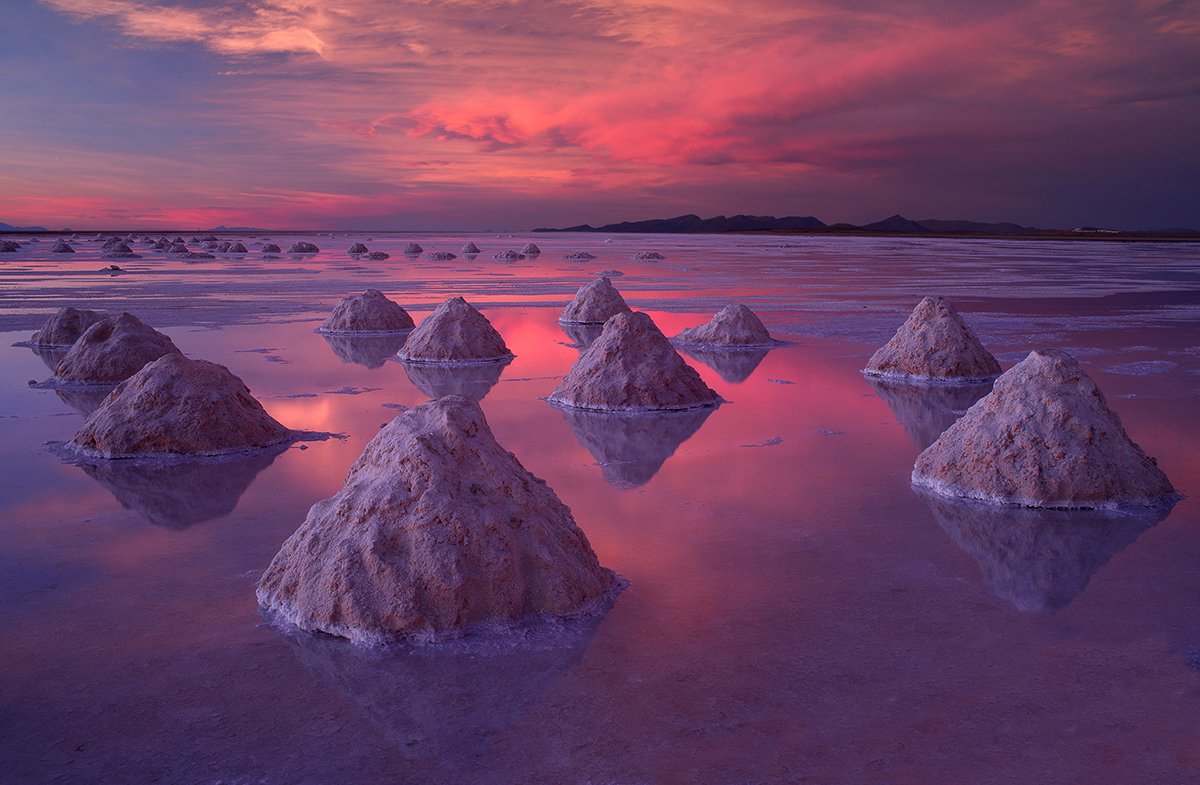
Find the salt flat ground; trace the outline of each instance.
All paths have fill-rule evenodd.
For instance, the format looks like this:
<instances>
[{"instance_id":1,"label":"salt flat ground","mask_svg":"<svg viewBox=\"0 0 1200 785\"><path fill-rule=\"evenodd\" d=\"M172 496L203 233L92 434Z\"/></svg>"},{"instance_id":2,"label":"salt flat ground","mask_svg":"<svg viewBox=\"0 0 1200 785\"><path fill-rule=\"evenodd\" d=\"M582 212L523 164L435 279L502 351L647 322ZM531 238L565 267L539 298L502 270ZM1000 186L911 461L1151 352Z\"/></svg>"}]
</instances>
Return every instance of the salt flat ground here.
<instances>
[{"instance_id":1,"label":"salt flat ground","mask_svg":"<svg viewBox=\"0 0 1200 785\"><path fill-rule=\"evenodd\" d=\"M51 255L44 240L0 259L0 741L2 782L225 783L1186 783L1200 779L1200 506L1189 496L1161 522L1042 517L939 506L912 493L908 479L914 456L972 400L870 385L858 370L923 294L950 296L1006 367L1037 346L1075 351L1136 439L1186 494L1200 493L1200 244L821 238L557 235L268 235L281 247L306 238L322 247L318 255L263 260L251 237L247 256L190 262L148 250L110 276L96 242L79 242L77 255ZM499 440L570 505L601 559L630 582L603 620L564 629L556 644L525 652L356 650L337 640L284 634L262 620L253 599L256 578L314 501L332 495L366 442L396 411L453 388L477 394ZM44 444L72 436L96 397L28 386L51 372L30 348L13 346L62 305L130 311L169 334L187 354L227 364L286 426L346 435L234 463L180 468L63 464ZM689 357L689 361L729 403L705 415L630 423L565 414L543 402L578 353L555 318L575 288L600 271L619 271L613 282L669 335L703 321L727 301L746 301L787 345L762 355ZM387 345L330 342L312 331L342 296L378 287L421 318L445 297L460 294L485 311L518 357L495 376L409 375ZM430 251L479 244L479 258L434 262L400 253L414 239ZM536 259L502 263L492 255L534 240L545 252ZM383 262L353 260L344 251L356 240L393 255ZM662 262L633 262L634 252L660 251ZM598 256L587 263L562 259L576 249Z\"/></svg>"}]
</instances>

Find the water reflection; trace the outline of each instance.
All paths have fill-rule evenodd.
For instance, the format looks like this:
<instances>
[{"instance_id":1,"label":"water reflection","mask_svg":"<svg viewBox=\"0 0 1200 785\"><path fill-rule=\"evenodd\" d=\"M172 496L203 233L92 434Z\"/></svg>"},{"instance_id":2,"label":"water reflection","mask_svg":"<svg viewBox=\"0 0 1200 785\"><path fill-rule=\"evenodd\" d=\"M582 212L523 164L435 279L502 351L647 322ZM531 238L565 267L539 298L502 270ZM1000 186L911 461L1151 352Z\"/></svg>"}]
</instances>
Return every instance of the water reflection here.
<instances>
[{"instance_id":1,"label":"water reflection","mask_svg":"<svg viewBox=\"0 0 1200 785\"><path fill-rule=\"evenodd\" d=\"M603 325L595 324L565 323L559 322L560 326L575 348L586 349L599 338L603 330Z\"/></svg>"},{"instance_id":2,"label":"water reflection","mask_svg":"<svg viewBox=\"0 0 1200 785\"><path fill-rule=\"evenodd\" d=\"M359 364L371 369L378 368L394 356L407 340L409 332L374 336L358 335L337 335L321 333L323 337L338 358L344 363Z\"/></svg>"},{"instance_id":3,"label":"water reflection","mask_svg":"<svg viewBox=\"0 0 1200 785\"><path fill-rule=\"evenodd\" d=\"M599 614L591 618L550 625L510 639L485 641L473 639L430 646L363 648L333 637L288 631L284 637L301 663L322 682L346 697L406 758L432 762L444 768L461 771L479 762L508 728L519 722L559 680L579 664L604 616Z\"/></svg>"},{"instance_id":4,"label":"water reflection","mask_svg":"<svg viewBox=\"0 0 1200 785\"><path fill-rule=\"evenodd\" d=\"M47 367L53 372L59 362L65 354L69 351L69 347L57 346L45 346L31 345L30 348L32 352L40 358Z\"/></svg>"},{"instance_id":5,"label":"water reflection","mask_svg":"<svg viewBox=\"0 0 1200 785\"><path fill-rule=\"evenodd\" d=\"M922 450L929 446L964 414L967 409L991 391L992 381L973 384L914 384L869 377L864 377L868 383L885 402L913 441Z\"/></svg>"},{"instance_id":6,"label":"water reflection","mask_svg":"<svg viewBox=\"0 0 1200 785\"><path fill-rule=\"evenodd\" d=\"M97 410L115 387L115 385L73 385L54 388L56 395L66 404L77 411L86 419Z\"/></svg>"},{"instance_id":7,"label":"water reflection","mask_svg":"<svg viewBox=\"0 0 1200 785\"><path fill-rule=\"evenodd\" d=\"M947 498L923 489L913 488L945 532L978 562L984 579L993 593L1022 611L1043 612L1063 609L1082 593L1093 574L1146 530L1168 517L1174 502L1151 508L1115 511L1034 509Z\"/></svg>"},{"instance_id":8,"label":"water reflection","mask_svg":"<svg viewBox=\"0 0 1200 785\"><path fill-rule=\"evenodd\" d=\"M154 525L179 530L232 513L241 497L259 473L271 465L277 456L288 449L288 445L277 445L234 458L202 459L191 461L156 462L126 460L72 459L72 463L79 466L114 496L123 507L137 513Z\"/></svg>"},{"instance_id":9,"label":"water reflection","mask_svg":"<svg viewBox=\"0 0 1200 785\"><path fill-rule=\"evenodd\" d=\"M633 488L647 484L682 443L696 433L715 409L705 408L676 412L601 412L562 407L561 412L579 443L593 455L605 479L612 485L623 488Z\"/></svg>"},{"instance_id":10,"label":"water reflection","mask_svg":"<svg viewBox=\"0 0 1200 785\"><path fill-rule=\"evenodd\" d=\"M510 363L506 361L458 365L440 365L432 363L404 363L405 372L414 386L431 399L435 399L449 395L461 395L476 401L482 400L499 381L504 370Z\"/></svg>"},{"instance_id":11,"label":"water reflection","mask_svg":"<svg viewBox=\"0 0 1200 785\"><path fill-rule=\"evenodd\" d=\"M753 372L771 350L767 348L725 350L709 349L681 349L683 353L715 370L726 381L732 383L743 383Z\"/></svg>"}]
</instances>

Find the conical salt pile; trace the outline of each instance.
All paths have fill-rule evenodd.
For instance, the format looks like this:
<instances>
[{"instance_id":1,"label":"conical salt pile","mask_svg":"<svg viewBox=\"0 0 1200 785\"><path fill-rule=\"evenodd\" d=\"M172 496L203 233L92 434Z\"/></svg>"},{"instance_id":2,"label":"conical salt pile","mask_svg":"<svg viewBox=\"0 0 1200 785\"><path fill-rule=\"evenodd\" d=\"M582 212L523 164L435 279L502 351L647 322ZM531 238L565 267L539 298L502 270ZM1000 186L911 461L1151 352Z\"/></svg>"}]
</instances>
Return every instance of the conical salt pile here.
<instances>
[{"instance_id":1,"label":"conical salt pile","mask_svg":"<svg viewBox=\"0 0 1200 785\"><path fill-rule=\"evenodd\" d=\"M716 405L722 400L677 353L649 316L643 313L630 312L615 315L606 323L599 339L582 353L549 398L552 403L585 409L605 411L650 410L679 410Z\"/></svg>"},{"instance_id":2,"label":"conical salt pile","mask_svg":"<svg viewBox=\"0 0 1200 785\"><path fill-rule=\"evenodd\" d=\"M571 302L565 306L559 318L561 323L603 324L614 315L631 311L629 307L607 277L601 277L580 288Z\"/></svg>"},{"instance_id":3,"label":"conical salt pile","mask_svg":"<svg viewBox=\"0 0 1200 785\"><path fill-rule=\"evenodd\" d=\"M243 243L239 242L231 242L228 247L224 249L224 252L231 254L243 254L247 253L247 249Z\"/></svg>"},{"instance_id":4,"label":"conical salt pile","mask_svg":"<svg viewBox=\"0 0 1200 785\"><path fill-rule=\"evenodd\" d=\"M521 249L520 253L528 256L541 255L541 250L535 243L528 243Z\"/></svg>"},{"instance_id":5,"label":"conical salt pile","mask_svg":"<svg viewBox=\"0 0 1200 785\"><path fill-rule=\"evenodd\" d=\"M348 333L367 333L396 332L411 329L415 326L412 318L401 306L389 299L379 290L370 289L359 295L343 299L319 329L323 332Z\"/></svg>"},{"instance_id":6,"label":"conical salt pile","mask_svg":"<svg viewBox=\"0 0 1200 785\"><path fill-rule=\"evenodd\" d=\"M751 347L773 345L774 341L765 327L754 312L744 304L731 304L722 309L706 324L697 327L685 329L671 340L677 344L686 345Z\"/></svg>"},{"instance_id":7,"label":"conical salt pile","mask_svg":"<svg viewBox=\"0 0 1200 785\"><path fill-rule=\"evenodd\" d=\"M115 458L168 454L210 455L244 449L278 444L292 438L292 432L270 417L240 379L221 365L172 353L146 365L137 373L116 387L75 436L72 444L89 453Z\"/></svg>"},{"instance_id":8,"label":"conical salt pile","mask_svg":"<svg viewBox=\"0 0 1200 785\"><path fill-rule=\"evenodd\" d=\"M264 254L276 254L281 252L280 246L276 244L272 243L268 243L262 246L261 251Z\"/></svg>"},{"instance_id":9,"label":"conical salt pile","mask_svg":"<svg viewBox=\"0 0 1200 785\"><path fill-rule=\"evenodd\" d=\"M986 381L1000 374L1000 365L984 347L949 301L940 297L926 297L916 307L894 336L870 358L864 373L877 376L948 381Z\"/></svg>"},{"instance_id":10,"label":"conical salt pile","mask_svg":"<svg viewBox=\"0 0 1200 785\"><path fill-rule=\"evenodd\" d=\"M418 255L424 251L423 247L417 243L413 242L407 244L403 252L405 255Z\"/></svg>"},{"instance_id":11,"label":"conical salt pile","mask_svg":"<svg viewBox=\"0 0 1200 785\"><path fill-rule=\"evenodd\" d=\"M478 254L481 252L475 243L469 242L463 246L462 251L463 254Z\"/></svg>"},{"instance_id":12,"label":"conical salt pile","mask_svg":"<svg viewBox=\"0 0 1200 785\"><path fill-rule=\"evenodd\" d=\"M145 365L167 354L180 352L169 337L149 327L131 314L123 313L118 316L110 316L90 326L76 341L55 368L54 376L60 380L93 383L113 383L123 381L139 371Z\"/></svg>"},{"instance_id":13,"label":"conical salt pile","mask_svg":"<svg viewBox=\"0 0 1200 785\"><path fill-rule=\"evenodd\" d=\"M106 249L102 254L102 258L110 259L111 258L141 258L141 256L133 252L128 245L122 242L118 242L106 247Z\"/></svg>"},{"instance_id":14,"label":"conical salt pile","mask_svg":"<svg viewBox=\"0 0 1200 785\"><path fill-rule=\"evenodd\" d=\"M75 253L75 249L65 241L60 239L54 243L50 250L51 253Z\"/></svg>"},{"instance_id":15,"label":"conical salt pile","mask_svg":"<svg viewBox=\"0 0 1200 785\"><path fill-rule=\"evenodd\" d=\"M369 249L362 243L355 242L348 250L347 253L351 255L359 255L368 253Z\"/></svg>"},{"instance_id":16,"label":"conical salt pile","mask_svg":"<svg viewBox=\"0 0 1200 785\"><path fill-rule=\"evenodd\" d=\"M61 309L44 324L45 325L31 336L31 344L42 346L68 346L74 343L87 328L106 317L106 314L96 311L67 307Z\"/></svg>"},{"instance_id":17,"label":"conical salt pile","mask_svg":"<svg viewBox=\"0 0 1200 785\"><path fill-rule=\"evenodd\" d=\"M1098 508L1115 506L1121 503L1155 503L1173 494L1173 487L1162 471L1127 435L1117 415L1109 409L1101 391L1069 354L1056 350L1037 350L997 379L992 390L918 457L912 475L913 483L945 495L1035 507Z\"/></svg>"},{"instance_id":18,"label":"conical salt pile","mask_svg":"<svg viewBox=\"0 0 1200 785\"><path fill-rule=\"evenodd\" d=\"M298 241L289 248L288 252L292 254L314 254L319 252L319 248L315 244L303 241Z\"/></svg>"},{"instance_id":19,"label":"conical salt pile","mask_svg":"<svg viewBox=\"0 0 1200 785\"><path fill-rule=\"evenodd\" d=\"M419 324L398 354L402 361L455 363L464 362L486 362L506 360L513 356L500 335L483 315L461 297L454 297L444 302Z\"/></svg>"},{"instance_id":20,"label":"conical salt pile","mask_svg":"<svg viewBox=\"0 0 1200 785\"><path fill-rule=\"evenodd\" d=\"M349 471L344 487L334 497L314 504L303 524L285 543L259 581L258 602L283 620L304 628L370 643L410 636L441 638L456 636L478 623L515 621L538 613L568 618L597 609L616 584L612 573L602 567L569 510L543 481L530 474L513 455L497 443L477 403L453 395L404 411L374 437Z\"/></svg>"}]
</instances>

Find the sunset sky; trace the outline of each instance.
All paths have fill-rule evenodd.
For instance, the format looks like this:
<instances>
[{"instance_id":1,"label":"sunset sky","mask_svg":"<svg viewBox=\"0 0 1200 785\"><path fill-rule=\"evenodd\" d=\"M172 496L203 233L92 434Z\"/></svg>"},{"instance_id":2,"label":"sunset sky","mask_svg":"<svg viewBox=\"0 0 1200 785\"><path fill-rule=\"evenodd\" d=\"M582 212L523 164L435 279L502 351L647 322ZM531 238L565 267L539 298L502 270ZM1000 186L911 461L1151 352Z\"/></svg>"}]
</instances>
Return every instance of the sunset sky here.
<instances>
[{"instance_id":1,"label":"sunset sky","mask_svg":"<svg viewBox=\"0 0 1200 785\"><path fill-rule=\"evenodd\" d=\"M961 218L1060 227L1087 224L1129 228L1200 227L1200 3L1196 0L1038 0L1003 2L836 0L593 0L589 2L392 2L388 0L178 0L5 0L0 21L0 221L57 228L250 226L280 228L513 229L696 214L815 215L826 221L868 222L899 212L911 218Z\"/></svg>"}]
</instances>

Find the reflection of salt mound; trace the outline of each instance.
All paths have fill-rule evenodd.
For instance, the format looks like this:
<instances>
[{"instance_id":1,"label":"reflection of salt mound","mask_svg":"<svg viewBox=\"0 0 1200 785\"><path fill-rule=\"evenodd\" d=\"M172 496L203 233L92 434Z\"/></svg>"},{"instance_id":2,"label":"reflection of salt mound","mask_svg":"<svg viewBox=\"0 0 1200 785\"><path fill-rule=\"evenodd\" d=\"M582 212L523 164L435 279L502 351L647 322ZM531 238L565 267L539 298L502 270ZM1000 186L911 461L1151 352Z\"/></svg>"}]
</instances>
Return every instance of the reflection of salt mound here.
<instances>
[{"instance_id":1,"label":"reflection of salt mound","mask_svg":"<svg viewBox=\"0 0 1200 785\"><path fill-rule=\"evenodd\" d=\"M287 449L287 445L277 445L242 456L207 460L158 462L136 461L115 461L100 459L73 461L113 495L122 506L139 514L153 524L177 530L229 515L259 473L272 464L276 456Z\"/></svg>"},{"instance_id":2,"label":"reflection of salt mound","mask_svg":"<svg viewBox=\"0 0 1200 785\"><path fill-rule=\"evenodd\" d=\"M319 249L315 244L302 241L298 241L291 246L288 252L294 254L311 254L318 253Z\"/></svg>"},{"instance_id":3,"label":"reflection of salt mound","mask_svg":"<svg viewBox=\"0 0 1200 785\"><path fill-rule=\"evenodd\" d=\"M704 325L685 329L672 339L676 343L682 345L717 346L735 346L739 347L756 346L771 346L775 343L766 328L750 308L740 303L726 306Z\"/></svg>"},{"instance_id":4,"label":"reflection of salt mound","mask_svg":"<svg viewBox=\"0 0 1200 785\"><path fill-rule=\"evenodd\" d=\"M509 261L522 260L526 258L524 255L516 251L509 249L500 252L494 255L494 258L498 260Z\"/></svg>"},{"instance_id":5,"label":"reflection of salt mound","mask_svg":"<svg viewBox=\"0 0 1200 785\"><path fill-rule=\"evenodd\" d=\"M34 344L29 347L33 353L38 356L52 372L68 350L68 347L52 345L44 346Z\"/></svg>"},{"instance_id":6,"label":"reflection of salt mound","mask_svg":"<svg viewBox=\"0 0 1200 785\"><path fill-rule=\"evenodd\" d=\"M547 693L580 662L603 617L597 616L527 631L512 640L452 642L431 646L409 646L363 649L329 637L298 634L285 635L298 659L322 682L346 697L389 741L404 758L435 764L442 772L461 772L483 763L493 746L504 743L505 732L541 704ZM455 776L435 775L428 781L463 782Z\"/></svg>"},{"instance_id":7,"label":"reflection of salt mound","mask_svg":"<svg viewBox=\"0 0 1200 785\"><path fill-rule=\"evenodd\" d=\"M749 377L767 355L770 348L750 348L732 349L683 347L682 352L713 369L726 381L733 383L741 383Z\"/></svg>"},{"instance_id":8,"label":"reflection of salt mound","mask_svg":"<svg viewBox=\"0 0 1200 785\"><path fill-rule=\"evenodd\" d=\"M1041 612L1063 609L1084 590L1093 574L1146 530L1160 522L1170 513L1172 503L1129 510L1039 510L960 499L950 499L918 488L918 496L928 505L938 523L955 542L977 560L985 581L994 593L1022 611Z\"/></svg>"},{"instance_id":9,"label":"reflection of salt mound","mask_svg":"<svg viewBox=\"0 0 1200 785\"><path fill-rule=\"evenodd\" d=\"M611 317L619 313L630 312L629 307L607 277L600 277L580 288L571 302L565 306L559 318L559 322L591 324L604 324Z\"/></svg>"},{"instance_id":10,"label":"reflection of salt mound","mask_svg":"<svg viewBox=\"0 0 1200 785\"><path fill-rule=\"evenodd\" d=\"M349 472L343 489L332 498L315 504L301 527L288 539L262 577L258 590L259 603L283 619L303 628L372 643L407 636L452 637L481 622L511 622L537 614L567 617L595 611L615 586L614 574L602 567L568 509L545 483L532 475L495 440L477 404L461 397L447 397L404 411L374 437Z\"/></svg>"},{"instance_id":11,"label":"reflection of salt mound","mask_svg":"<svg viewBox=\"0 0 1200 785\"><path fill-rule=\"evenodd\" d=\"M974 405L931 446L919 455L911 477L914 483L943 494L1038 507L1090 508L1111 506L1120 502L1153 503L1174 492L1170 482L1153 460L1131 440L1097 386L1069 354L1056 350L1037 350L997 379L991 393Z\"/></svg>"},{"instance_id":12,"label":"reflection of salt mound","mask_svg":"<svg viewBox=\"0 0 1200 785\"><path fill-rule=\"evenodd\" d=\"M123 313L118 316L109 316L87 328L71 347L55 369L54 376L65 381L100 383L113 383L123 381L139 371L144 365L170 353L179 353L179 350L167 336L146 325L131 314Z\"/></svg>"},{"instance_id":13,"label":"reflection of salt mound","mask_svg":"<svg viewBox=\"0 0 1200 785\"><path fill-rule=\"evenodd\" d=\"M410 315L398 304L388 298L380 290L368 289L363 294L343 299L319 329L324 332L347 333L397 332L412 329L415 325Z\"/></svg>"},{"instance_id":14,"label":"reflection of salt mound","mask_svg":"<svg viewBox=\"0 0 1200 785\"><path fill-rule=\"evenodd\" d=\"M562 413L579 443L594 457L606 481L618 487L631 488L645 485L676 450L702 426L714 409L708 408L676 412L602 412L562 408Z\"/></svg>"},{"instance_id":15,"label":"reflection of salt mound","mask_svg":"<svg viewBox=\"0 0 1200 785\"><path fill-rule=\"evenodd\" d=\"M599 338L603 330L603 324L585 324L561 322L560 326L563 331L573 343L574 348L583 349L588 347Z\"/></svg>"},{"instance_id":16,"label":"reflection of salt mound","mask_svg":"<svg viewBox=\"0 0 1200 785\"><path fill-rule=\"evenodd\" d=\"M940 297L926 297L916 307L894 336L870 358L863 373L888 377L962 381L987 381L998 375L1001 370L998 362L984 347L950 302Z\"/></svg>"},{"instance_id":17,"label":"reflection of salt mound","mask_svg":"<svg viewBox=\"0 0 1200 785\"><path fill-rule=\"evenodd\" d=\"M461 297L454 297L439 305L411 334L398 356L402 360L412 362L442 362L447 363L492 362L509 359L513 356L500 335L483 315Z\"/></svg>"},{"instance_id":18,"label":"reflection of salt mound","mask_svg":"<svg viewBox=\"0 0 1200 785\"><path fill-rule=\"evenodd\" d=\"M521 249L520 253L528 256L541 255L541 250L535 243L528 243Z\"/></svg>"},{"instance_id":19,"label":"reflection of salt mound","mask_svg":"<svg viewBox=\"0 0 1200 785\"><path fill-rule=\"evenodd\" d=\"M322 334L325 340L343 363L353 363L374 369L382 366L397 353L407 340L408 332L373 334L367 333L351 334Z\"/></svg>"},{"instance_id":20,"label":"reflection of salt mound","mask_svg":"<svg viewBox=\"0 0 1200 785\"><path fill-rule=\"evenodd\" d=\"M350 255L360 255L368 253L369 249L362 243L356 242L349 248L347 253Z\"/></svg>"},{"instance_id":21,"label":"reflection of salt mound","mask_svg":"<svg viewBox=\"0 0 1200 785\"><path fill-rule=\"evenodd\" d=\"M954 384L920 384L867 376L868 383L890 408L895 417L918 447L923 450L935 441L939 435L956 422L972 405L990 392L993 382Z\"/></svg>"},{"instance_id":22,"label":"reflection of salt mound","mask_svg":"<svg viewBox=\"0 0 1200 785\"><path fill-rule=\"evenodd\" d=\"M368 260L385 260L390 258L390 254L382 251L373 251L365 255Z\"/></svg>"},{"instance_id":23,"label":"reflection of salt mound","mask_svg":"<svg viewBox=\"0 0 1200 785\"><path fill-rule=\"evenodd\" d=\"M432 399L453 395L459 395L475 401L481 401L498 382L502 373L507 366L507 362L492 362L467 365L442 365L430 363L405 363L404 367L409 380L423 393Z\"/></svg>"},{"instance_id":24,"label":"reflection of salt mound","mask_svg":"<svg viewBox=\"0 0 1200 785\"><path fill-rule=\"evenodd\" d=\"M65 307L49 318L43 326L31 336L31 342L36 345L45 346L69 346L79 338L87 328L107 317L103 313L90 310Z\"/></svg>"},{"instance_id":25,"label":"reflection of salt mound","mask_svg":"<svg viewBox=\"0 0 1200 785\"><path fill-rule=\"evenodd\" d=\"M475 243L471 242L467 242L461 249L463 254L478 254L481 252Z\"/></svg>"},{"instance_id":26,"label":"reflection of salt mound","mask_svg":"<svg viewBox=\"0 0 1200 785\"><path fill-rule=\"evenodd\" d=\"M107 385L80 385L54 388L56 395L65 403L80 414L86 419L92 415L106 399L114 387Z\"/></svg>"},{"instance_id":27,"label":"reflection of salt mound","mask_svg":"<svg viewBox=\"0 0 1200 785\"><path fill-rule=\"evenodd\" d=\"M458 258L455 254L445 251L438 251L436 252L432 252L428 254L428 259L435 261L448 261Z\"/></svg>"},{"instance_id":28,"label":"reflection of salt mound","mask_svg":"<svg viewBox=\"0 0 1200 785\"><path fill-rule=\"evenodd\" d=\"M117 387L74 437L73 444L89 453L114 458L162 454L212 455L237 450L279 444L291 439L293 433L269 416L239 378L222 366L202 360L192 360L173 352L149 364Z\"/></svg>"},{"instance_id":29,"label":"reflection of salt mound","mask_svg":"<svg viewBox=\"0 0 1200 785\"><path fill-rule=\"evenodd\" d=\"M403 253L407 255L420 255L424 250L420 244L414 242L410 242L405 247Z\"/></svg>"},{"instance_id":30,"label":"reflection of salt mound","mask_svg":"<svg viewBox=\"0 0 1200 785\"><path fill-rule=\"evenodd\" d=\"M630 312L617 314L608 320L599 339L582 353L549 398L552 403L586 409L615 411L636 410L677 410L716 405L720 397L704 383L697 372L686 364L646 314Z\"/></svg>"},{"instance_id":31,"label":"reflection of salt mound","mask_svg":"<svg viewBox=\"0 0 1200 785\"><path fill-rule=\"evenodd\" d=\"M52 253L75 253L75 250L66 242L62 240L57 240L49 251Z\"/></svg>"}]
</instances>

